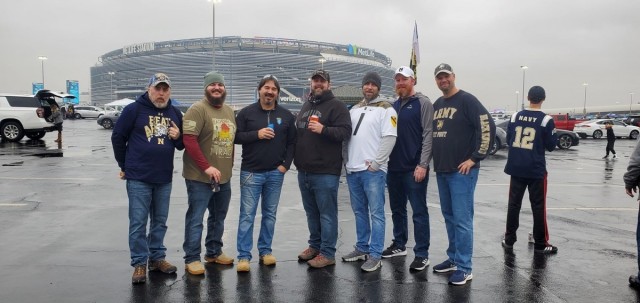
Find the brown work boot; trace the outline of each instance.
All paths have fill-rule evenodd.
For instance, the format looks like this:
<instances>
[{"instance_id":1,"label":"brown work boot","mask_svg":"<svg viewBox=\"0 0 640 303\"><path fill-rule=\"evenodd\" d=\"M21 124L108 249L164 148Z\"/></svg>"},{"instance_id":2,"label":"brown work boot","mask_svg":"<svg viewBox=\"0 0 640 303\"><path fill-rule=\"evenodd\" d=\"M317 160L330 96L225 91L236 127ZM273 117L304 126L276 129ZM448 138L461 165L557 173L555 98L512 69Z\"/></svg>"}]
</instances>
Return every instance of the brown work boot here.
<instances>
[{"instance_id":1,"label":"brown work boot","mask_svg":"<svg viewBox=\"0 0 640 303\"><path fill-rule=\"evenodd\" d=\"M335 260L326 258L326 257L320 254L311 260L307 262L309 266L316 268L322 268L330 265L334 265L335 264Z\"/></svg>"},{"instance_id":2,"label":"brown work boot","mask_svg":"<svg viewBox=\"0 0 640 303\"><path fill-rule=\"evenodd\" d=\"M299 261L308 261L314 258L319 254L319 250L317 250L311 247L309 247L306 249L298 255Z\"/></svg>"},{"instance_id":3,"label":"brown work boot","mask_svg":"<svg viewBox=\"0 0 640 303\"><path fill-rule=\"evenodd\" d=\"M276 258L271 254L265 254L267 255L260 256L260 263L267 266L271 266L276 264Z\"/></svg>"},{"instance_id":4,"label":"brown work boot","mask_svg":"<svg viewBox=\"0 0 640 303\"><path fill-rule=\"evenodd\" d=\"M249 272L250 270L250 263L248 259L239 259L237 266L237 272Z\"/></svg>"},{"instance_id":5,"label":"brown work boot","mask_svg":"<svg viewBox=\"0 0 640 303\"><path fill-rule=\"evenodd\" d=\"M145 283L146 281L146 265L142 264L144 265L138 265L134 267L134 271L132 277L132 283L135 284Z\"/></svg>"},{"instance_id":6,"label":"brown work boot","mask_svg":"<svg viewBox=\"0 0 640 303\"><path fill-rule=\"evenodd\" d=\"M201 262L199 261L195 261L185 265L185 269L189 274L196 275L202 275L205 273L205 269Z\"/></svg>"},{"instance_id":7,"label":"brown work boot","mask_svg":"<svg viewBox=\"0 0 640 303\"><path fill-rule=\"evenodd\" d=\"M215 263L225 265L231 265L234 263L234 259L225 255L226 254L222 253L219 255L214 257L210 257L206 256L204 258L206 262L211 263Z\"/></svg>"},{"instance_id":8,"label":"brown work boot","mask_svg":"<svg viewBox=\"0 0 640 303\"><path fill-rule=\"evenodd\" d=\"M150 272L151 271L159 271L167 274L171 274L176 272L177 270L176 266L173 265L167 261L163 259L164 260L151 261L148 266Z\"/></svg>"}]
</instances>

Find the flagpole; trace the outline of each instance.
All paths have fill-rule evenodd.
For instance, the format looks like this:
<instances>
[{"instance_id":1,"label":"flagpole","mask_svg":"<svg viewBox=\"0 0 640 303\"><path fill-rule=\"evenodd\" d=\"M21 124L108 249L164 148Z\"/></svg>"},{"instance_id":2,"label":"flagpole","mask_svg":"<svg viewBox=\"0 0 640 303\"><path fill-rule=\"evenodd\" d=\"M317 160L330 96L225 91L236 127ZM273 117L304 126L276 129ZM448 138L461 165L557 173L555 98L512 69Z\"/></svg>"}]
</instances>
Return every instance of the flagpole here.
<instances>
[{"instance_id":1,"label":"flagpole","mask_svg":"<svg viewBox=\"0 0 640 303\"><path fill-rule=\"evenodd\" d=\"M418 36L417 25L417 21L414 21L414 31L413 35L412 48L410 62L409 66L413 71L415 76L414 78L416 81L416 85L417 83L417 65L418 65L420 61L419 46Z\"/></svg>"}]
</instances>

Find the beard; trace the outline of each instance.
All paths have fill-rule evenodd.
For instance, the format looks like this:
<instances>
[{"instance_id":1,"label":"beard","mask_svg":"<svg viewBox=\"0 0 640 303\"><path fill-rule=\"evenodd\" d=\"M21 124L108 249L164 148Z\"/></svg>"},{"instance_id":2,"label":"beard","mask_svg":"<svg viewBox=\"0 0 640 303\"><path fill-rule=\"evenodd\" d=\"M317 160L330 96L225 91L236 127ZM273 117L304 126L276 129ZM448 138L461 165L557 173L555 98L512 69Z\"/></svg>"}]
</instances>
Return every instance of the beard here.
<instances>
[{"instance_id":1,"label":"beard","mask_svg":"<svg viewBox=\"0 0 640 303\"><path fill-rule=\"evenodd\" d=\"M167 107L169 103L168 101L164 102L152 100L152 103L155 107L159 109L163 109Z\"/></svg>"},{"instance_id":2,"label":"beard","mask_svg":"<svg viewBox=\"0 0 640 303\"><path fill-rule=\"evenodd\" d=\"M211 105L216 106L220 106L224 103L226 96L226 91L222 92L222 93L221 97L214 97L209 91L205 91L205 96L207 100Z\"/></svg>"}]
</instances>

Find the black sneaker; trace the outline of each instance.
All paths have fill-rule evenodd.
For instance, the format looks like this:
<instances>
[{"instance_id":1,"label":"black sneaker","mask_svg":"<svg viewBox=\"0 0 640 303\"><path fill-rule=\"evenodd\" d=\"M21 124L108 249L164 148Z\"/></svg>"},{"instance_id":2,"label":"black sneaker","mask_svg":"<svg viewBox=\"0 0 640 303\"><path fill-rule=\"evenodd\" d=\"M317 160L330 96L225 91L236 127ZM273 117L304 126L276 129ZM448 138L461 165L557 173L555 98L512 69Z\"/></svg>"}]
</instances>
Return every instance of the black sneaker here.
<instances>
[{"instance_id":1,"label":"black sneaker","mask_svg":"<svg viewBox=\"0 0 640 303\"><path fill-rule=\"evenodd\" d=\"M555 254L558 252L558 248L550 244L546 244L548 245L543 249L534 249L534 253L545 254Z\"/></svg>"},{"instance_id":2,"label":"black sneaker","mask_svg":"<svg viewBox=\"0 0 640 303\"><path fill-rule=\"evenodd\" d=\"M425 269L430 263L429 259L427 258L415 257L414 261L410 264L410 270L421 271Z\"/></svg>"},{"instance_id":3,"label":"black sneaker","mask_svg":"<svg viewBox=\"0 0 640 303\"><path fill-rule=\"evenodd\" d=\"M629 277L629 286L635 289L640 289L640 280L638 276L635 276L633 275Z\"/></svg>"},{"instance_id":4,"label":"black sneaker","mask_svg":"<svg viewBox=\"0 0 640 303\"><path fill-rule=\"evenodd\" d=\"M513 249L513 244L510 245L505 242L507 241L503 239L501 244L503 248L509 250Z\"/></svg>"},{"instance_id":5,"label":"black sneaker","mask_svg":"<svg viewBox=\"0 0 640 303\"><path fill-rule=\"evenodd\" d=\"M395 243L392 243L392 245L385 249L382 253L382 257L385 258L389 258L399 256L403 256L407 255L407 253L406 248L403 249L396 246L395 247Z\"/></svg>"}]
</instances>

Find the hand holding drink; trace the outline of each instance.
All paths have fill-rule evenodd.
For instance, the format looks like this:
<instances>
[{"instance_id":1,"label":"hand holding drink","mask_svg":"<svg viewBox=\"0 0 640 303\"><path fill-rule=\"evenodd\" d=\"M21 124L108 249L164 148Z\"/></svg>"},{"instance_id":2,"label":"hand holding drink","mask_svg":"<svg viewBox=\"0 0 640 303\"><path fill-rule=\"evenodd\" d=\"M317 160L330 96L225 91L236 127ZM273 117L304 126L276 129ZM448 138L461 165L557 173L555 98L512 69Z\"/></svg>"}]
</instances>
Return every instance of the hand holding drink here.
<instances>
[{"instance_id":1,"label":"hand holding drink","mask_svg":"<svg viewBox=\"0 0 640 303\"><path fill-rule=\"evenodd\" d=\"M311 115L309 118L308 129L313 132L319 134L321 134L324 126L319 122L319 117L316 115Z\"/></svg>"}]
</instances>

